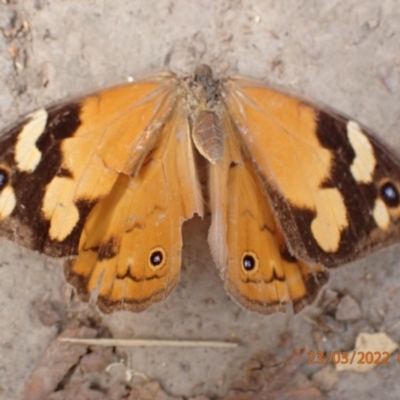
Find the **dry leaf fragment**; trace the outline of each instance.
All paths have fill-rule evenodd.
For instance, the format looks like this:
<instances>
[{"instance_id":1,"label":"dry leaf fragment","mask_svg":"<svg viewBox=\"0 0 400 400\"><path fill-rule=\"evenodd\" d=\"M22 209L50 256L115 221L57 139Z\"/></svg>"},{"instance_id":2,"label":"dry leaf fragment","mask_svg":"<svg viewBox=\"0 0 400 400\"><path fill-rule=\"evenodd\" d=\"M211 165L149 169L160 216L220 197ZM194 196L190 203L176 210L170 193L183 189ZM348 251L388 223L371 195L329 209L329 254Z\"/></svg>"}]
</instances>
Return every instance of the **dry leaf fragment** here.
<instances>
[{"instance_id":1,"label":"dry leaf fragment","mask_svg":"<svg viewBox=\"0 0 400 400\"><path fill-rule=\"evenodd\" d=\"M354 351L348 353L347 361L344 363L343 357L336 365L337 370L340 371L349 370L362 373L372 369L379 365L385 364L390 355L398 348L398 344L383 332L370 334L368 333L360 333L356 340Z\"/></svg>"}]
</instances>

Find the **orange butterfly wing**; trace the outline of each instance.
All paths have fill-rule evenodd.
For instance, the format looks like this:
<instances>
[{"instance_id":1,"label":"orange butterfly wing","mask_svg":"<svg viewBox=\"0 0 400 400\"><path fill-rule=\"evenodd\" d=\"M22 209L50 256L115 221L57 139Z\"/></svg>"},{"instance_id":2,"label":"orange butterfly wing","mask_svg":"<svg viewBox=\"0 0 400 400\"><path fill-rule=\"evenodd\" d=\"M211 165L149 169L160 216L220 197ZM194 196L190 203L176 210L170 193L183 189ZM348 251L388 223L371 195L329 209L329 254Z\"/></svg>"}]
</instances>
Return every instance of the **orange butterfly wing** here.
<instances>
[{"instance_id":1,"label":"orange butterfly wing","mask_svg":"<svg viewBox=\"0 0 400 400\"><path fill-rule=\"evenodd\" d=\"M90 213L85 223L79 245L79 253L77 261L68 267L67 275L82 294L87 294L98 287L98 303L101 309L106 312L116 309L129 309L140 312L154 302L164 299L178 283L180 274L182 239L181 231L182 223L196 212L202 216L202 200L194 163L192 146L187 118L176 108L168 119L139 170L133 178L121 172L110 194L98 203Z\"/></svg>"},{"instance_id":2,"label":"orange butterfly wing","mask_svg":"<svg viewBox=\"0 0 400 400\"><path fill-rule=\"evenodd\" d=\"M179 112L176 75L165 73L131 84L109 89L75 101L33 113L3 136L0 143L0 172L3 186L0 195L0 232L28 247L56 256L78 256L77 261L67 262L67 277L77 286L81 296L87 298L91 290L99 285L99 304L105 312L115 308L144 309L152 302L164 298L176 284L179 276L182 222L196 212L202 215L202 201L195 169L187 117Z\"/></svg>"},{"instance_id":3,"label":"orange butterfly wing","mask_svg":"<svg viewBox=\"0 0 400 400\"><path fill-rule=\"evenodd\" d=\"M328 273L320 266L310 266L291 255L285 243L284 237L272 211L268 197L255 167L244 149L240 136L229 115L225 114L222 118L226 141L224 155L220 164L210 165L210 193L212 220L209 236L211 250L225 283L226 290L239 304L251 310L263 313L269 313L286 310L288 304L292 302L295 313L311 302L328 279Z\"/></svg>"},{"instance_id":4,"label":"orange butterfly wing","mask_svg":"<svg viewBox=\"0 0 400 400\"><path fill-rule=\"evenodd\" d=\"M230 113L267 192L291 253L305 261L331 267L353 260L375 249L387 246L399 238L400 205L396 197L400 191L400 163L384 146L357 123L328 110L320 109L298 99L270 89L257 82L245 78L237 77L224 82L223 96Z\"/></svg>"}]
</instances>

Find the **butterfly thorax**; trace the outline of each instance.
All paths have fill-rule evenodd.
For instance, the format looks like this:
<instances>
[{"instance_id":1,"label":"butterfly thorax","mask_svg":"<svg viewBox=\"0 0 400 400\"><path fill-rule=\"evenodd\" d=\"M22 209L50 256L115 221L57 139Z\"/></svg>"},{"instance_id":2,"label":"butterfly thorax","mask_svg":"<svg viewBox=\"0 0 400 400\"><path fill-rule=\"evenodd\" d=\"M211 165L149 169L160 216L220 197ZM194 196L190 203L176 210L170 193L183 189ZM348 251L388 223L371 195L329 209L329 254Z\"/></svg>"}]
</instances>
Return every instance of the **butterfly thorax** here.
<instances>
[{"instance_id":1,"label":"butterfly thorax","mask_svg":"<svg viewBox=\"0 0 400 400\"><path fill-rule=\"evenodd\" d=\"M224 137L220 122L221 118L220 93L220 85L219 81L214 79L211 68L206 65L200 65L195 70L193 76L183 80L183 84L185 95L186 106L188 110L188 116L192 139L198 151L209 161L214 164L219 163L222 157L224 148Z\"/></svg>"}]
</instances>

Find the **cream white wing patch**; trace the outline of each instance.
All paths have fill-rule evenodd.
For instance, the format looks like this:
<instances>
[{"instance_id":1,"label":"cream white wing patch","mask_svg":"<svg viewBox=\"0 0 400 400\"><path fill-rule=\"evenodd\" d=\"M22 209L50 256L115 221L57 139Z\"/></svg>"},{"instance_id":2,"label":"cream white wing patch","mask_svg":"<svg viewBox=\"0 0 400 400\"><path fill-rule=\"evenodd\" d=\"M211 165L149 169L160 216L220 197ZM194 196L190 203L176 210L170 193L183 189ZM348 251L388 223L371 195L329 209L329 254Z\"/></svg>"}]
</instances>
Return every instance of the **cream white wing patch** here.
<instances>
[{"instance_id":1,"label":"cream white wing patch","mask_svg":"<svg viewBox=\"0 0 400 400\"><path fill-rule=\"evenodd\" d=\"M344 229L348 227L347 213L343 198L340 192L337 189L332 188L328 189L320 190L316 193L316 216L311 225L311 230L316 241L325 252L334 252L338 250L340 244L341 234Z\"/></svg>"},{"instance_id":2,"label":"cream white wing patch","mask_svg":"<svg viewBox=\"0 0 400 400\"><path fill-rule=\"evenodd\" d=\"M73 230L79 220L79 211L74 201L76 190L76 184L72 179L65 177L55 177L47 187L43 201L42 211L45 218L50 222L49 235L52 240L63 241Z\"/></svg>"},{"instance_id":3,"label":"cream white wing patch","mask_svg":"<svg viewBox=\"0 0 400 400\"><path fill-rule=\"evenodd\" d=\"M362 131L358 123L350 120L347 124L347 132L350 143L355 153L355 157L351 166L350 167L351 172L355 180L360 183L368 183L372 182L374 174L376 163L373 147L367 137Z\"/></svg>"},{"instance_id":4,"label":"cream white wing patch","mask_svg":"<svg viewBox=\"0 0 400 400\"><path fill-rule=\"evenodd\" d=\"M9 179L10 172L8 168L0 166L0 220L7 219L5 218L9 217L15 208L17 202L15 194L13 189L10 184Z\"/></svg>"},{"instance_id":5,"label":"cream white wing patch","mask_svg":"<svg viewBox=\"0 0 400 400\"><path fill-rule=\"evenodd\" d=\"M387 208L385 204L381 199L377 199L374 206L373 211L373 217L376 223L379 227L381 230L385 231L389 228L390 222L390 215Z\"/></svg>"},{"instance_id":6,"label":"cream white wing patch","mask_svg":"<svg viewBox=\"0 0 400 400\"><path fill-rule=\"evenodd\" d=\"M45 109L40 109L28 116L30 119L23 127L18 137L15 149L15 161L19 170L26 172L33 172L41 160L42 154L36 146L36 142L43 133L45 129L48 115Z\"/></svg>"}]
</instances>

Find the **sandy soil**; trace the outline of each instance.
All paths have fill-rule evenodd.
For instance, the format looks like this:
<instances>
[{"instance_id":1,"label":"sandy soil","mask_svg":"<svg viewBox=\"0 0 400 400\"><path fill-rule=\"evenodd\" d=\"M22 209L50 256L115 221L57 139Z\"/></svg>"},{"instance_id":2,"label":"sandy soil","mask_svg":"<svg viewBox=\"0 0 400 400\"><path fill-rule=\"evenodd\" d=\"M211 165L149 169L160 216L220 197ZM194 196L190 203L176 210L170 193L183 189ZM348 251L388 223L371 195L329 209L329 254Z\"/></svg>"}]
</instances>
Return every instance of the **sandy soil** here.
<instances>
[{"instance_id":1,"label":"sandy soil","mask_svg":"<svg viewBox=\"0 0 400 400\"><path fill-rule=\"evenodd\" d=\"M397 0L264 1L236 0L177 0L87 1L3 0L0 4L0 125L4 127L25 113L45 104L120 82L145 71L169 69L179 73L190 73L199 62L209 63L220 76L235 72L265 80L336 108L369 126L400 155L399 122L400 78L400 11ZM64 280L61 262L21 248L3 239L0 244L0 399L20 399L29 379L36 376L38 364L55 370L60 362L56 351L48 356L50 342L73 320L74 324L95 327L97 334L107 334L117 338L151 338L238 341L241 345L235 350L163 348L139 348L115 351L101 357L106 364L129 352L131 367L160 384L163 391L172 396L223 397L238 379L233 377L247 368L250 357L271 354L280 362L298 349L344 351L352 349L358 332L384 332L400 344L399 304L400 300L400 247L394 247L334 271L327 287L340 297L348 294L356 309L355 318L345 306L344 319L323 307L310 307L297 316L279 314L263 316L240 309L226 294L208 250L206 235L209 221L193 220L184 225L184 258L181 284L166 301L141 314L122 312L104 316L88 305L78 303ZM326 366L310 365L305 358L294 367L317 392L318 398L341 399L353 398L374 399L398 399L400 391L400 366L395 352L389 365L380 365L366 373L336 372L331 364ZM123 398L100 391L101 382L93 389L105 396L81 398ZM65 388L70 378L61 376L63 382L47 392ZM87 351L87 347L71 363L67 369L77 365ZM291 372L284 371L285 383L291 382ZM168 396L156 391L150 397ZM75 395L51 398L80 398ZM146 398L143 393L133 398Z\"/></svg>"}]
</instances>

